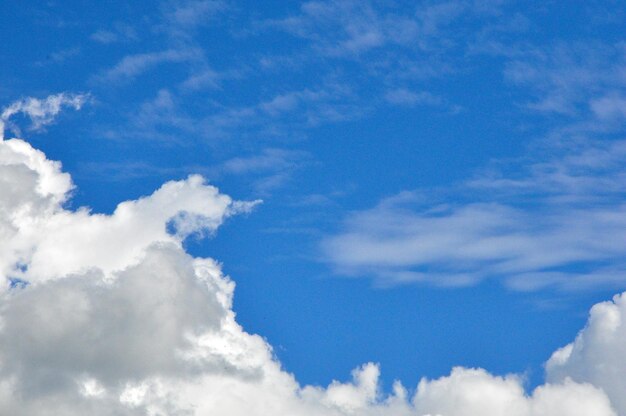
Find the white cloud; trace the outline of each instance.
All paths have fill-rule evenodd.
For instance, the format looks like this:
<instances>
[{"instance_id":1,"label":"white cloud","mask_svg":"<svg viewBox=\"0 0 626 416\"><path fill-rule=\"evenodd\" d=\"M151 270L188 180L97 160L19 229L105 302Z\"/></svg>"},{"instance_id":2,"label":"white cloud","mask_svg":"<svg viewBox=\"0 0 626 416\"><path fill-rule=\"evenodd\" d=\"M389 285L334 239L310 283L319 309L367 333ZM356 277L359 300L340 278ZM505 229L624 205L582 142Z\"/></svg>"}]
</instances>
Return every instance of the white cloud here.
<instances>
[{"instance_id":1,"label":"white cloud","mask_svg":"<svg viewBox=\"0 0 626 416\"><path fill-rule=\"evenodd\" d=\"M622 96L614 95L607 96L595 99L590 102L591 109L595 114L598 117L605 120L615 118L620 120L626 118L626 98Z\"/></svg>"},{"instance_id":2,"label":"white cloud","mask_svg":"<svg viewBox=\"0 0 626 416\"><path fill-rule=\"evenodd\" d=\"M119 125L105 134L110 138L121 138L136 137L152 140L159 139L169 142L180 140L182 135L187 140L213 140L231 137L296 138L300 138L306 135L305 128L338 121L353 119L361 115L366 109L361 105L355 106L356 98L348 87L334 82L327 82L319 88L288 91L262 98L250 105L240 106L208 105L206 114L198 115L188 110L180 94L166 89L159 90L154 98L145 101L121 129ZM194 87L183 82L180 87L184 90ZM233 73L227 76L237 76Z\"/></svg>"},{"instance_id":3,"label":"white cloud","mask_svg":"<svg viewBox=\"0 0 626 416\"><path fill-rule=\"evenodd\" d=\"M530 290L547 287L556 287L572 289L602 285L619 285L626 281L626 273L613 274L624 264L621 259L626 253L623 236L626 231L625 208L620 205L608 208L551 210L542 212L530 213L506 205L479 203L450 207L444 206L413 209L404 205L383 201L378 207L351 215L340 233L325 240L322 247L327 259L342 273L368 275L375 275L382 283L425 282L442 286L474 284L487 277L506 278L511 287L520 290ZM578 272L566 271L566 267L573 264L595 264L595 270ZM611 266L615 266L611 273L606 272Z\"/></svg>"},{"instance_id":4,"label":"white cloud","mask_svg":"<svg viewBox=\"0 0 626 416\"><path fill-rule=\"evenodd\" d=\"M501 26L503 17L500 12L504 5L502 2L475 2L463 0L455 0L439 2L425 2L418 4L394 2L356 1L352 0L322 1L303 2L298 13L292 14L284 18L266 21L263 27L281 29L295 36L309 40L314 51L318 52L323 56L333 58L358 59L368 54L368 59L362 62L366 64L385 62L385 57L372 58L376 51L385 48L385 54L393 53L396 65L404 53L393 48L404 49L404 52L411 51L409 59L417 66L422 66L433 60L438 59L440 54L462 45L463 47L476 36L476 32L458 24L453 28L453 23L458 23L465 18L470 18L477 22L481 27L495 17ZM429 57L422 62L415 55L423 54Z\"/></svg>"},{"instance_id":5,"label":"white cloud","mask_svg":"<svg viewBox=\"0 0 626 416\"><path fill-rule=\"evenodd\" d=\"M510 82L527 88L533 98L525 104L530 109L546 113L555 113L572 116L588 113L589 106L594 114L600 117L621 112L618 96L626 86L623 70L624 63L623 44L602 44L589 42L574 44L557 43L544 47L513 47L517 55L506 64L504 75Z\"/></svg>"},{"instance_id":6,"label":"white cloud","mask_svg":"<svg viewBox=\"0 0 626 416\"><path fill-rule=\"evenodd\" d=\"M91 39L97 42L104 44L109 44L117 41L119 37L117 34L111 31L105 30L99 30L90 35Z\"/></svg>"},{"instance_id":7,"label":"white cloud","mask_svg":"<svg viewBox=\"0 0 626 416\"><path fill-rule=\"evenodd\" d=\"M455 203L438 203L438 192L405 192L383 200L375 207L349 213L336 233L323 240L321 246L324 257L340 274L372 276L382 285L421 282L443 286L461 286L475 284L487 278L501 278L509 288L526 291L550 288L562 290L577 290L595 288L623 288L626 278L624 257L626 253L626 206L623 202L626 153L626 141L595 141L575 138L568 134L550 147L544 144L541 157L529 163L530 155L521 167L518 160L482 174L445 193L448 198L453 191Z\"/></svg>"},{"instance_id":8,"label":"white cloud","mask_svg":"<svg viewBox=\"0 0 626 416\"><path fill-rule=\"evenodd\" d=\"M188 47L177 49L169 49L157 52L152 52L129 55L122 58L118 63L95 78L99 82L115 82L126 81L135 77L158 65L166 63L181 63L201 60L202 52L196 48Z\"/></svg>"},{"instance_id":9,"label":"white cloud","mask_svg":"<svg viewBox=\"0 0 626 416\"><path fill-rule=\"evenodd\" d=\"M217 13L225 10L227 6L224 2L217 0L191 0L189 1L178 1L170 2L165 12L165 16L172 24L188 30L193 27L203 23L208 23Z\"/></svg>"},{"instance_id":10,"label":"white cloud","mask_svg":"<svg viewBox=\"0 0 626 416\"><path fill-rule=\"evenodd\" d=\"M118 22L113 25L113 28L109 30L101 29L96 31L90 35L90 39L101 44L109 44L118 42L138 40L138 37L136 29L130 25Z\"/></svg>"},{"instance_id":11,"label":"white cloud","mask_svg":"<svg viewBox=\"0 0 626 416\"><path fill-rule=\"evenodd\" d=\"M383 13L368 2L341 1L337 2L315 1L305 2L301 7L301 13L284 19L268 22L268 26L282 29L296 36L310 39L317 50L328 56L347 56L365 53L388 44L406 44L415 40L420 31L416 20L391 13Z\"/></svg>"},{"instance_id":12,"label":"white cloud","mask_svg":"<svg viewBox=\"0 0 626 416\"><path fill-rule=\"evenodd\" d=\"M546 365L548 380L552 382L560 382L568 378L578 382L585 382L593 384L603 389L609 395L620 414L626 414L626 397L624 393L626 389L626 359L626 294L615 295L613 300L597 304L591 309L589 319L585 328L579 333L574 342L555 352Z\"/></svg>"},{"instance_id":13,"label":"white cloud","mask_svg":"<svg viewBox=\"0 0 626 416\"><path fill-rule=\"evenodd\" d=\"M232 306L234 284L222 274L218 263L211 259L193 258L184 252L181 242L190 232L214 231L228 215L252 208L250 203L236 203L196 175L179 182L168 182L150 196L121 203L112 215L92 214L85 207L72 212L62 207L73 184L60 166L20 139L0 141L0 232L3 236L0 252L1 274L8 281L19 276L23 283L5 286L0 298L0 413L22 416L73 415L214 415L240 416L284 414L316 416L501 415L538 416L575 415L615 416L607 397L600 387L612 382L611 378L575 381L565 377L526 393L518 376L497 377L479 369L455 368L449 376L421 381L412 397L398 381L389 395L380 390L378 365L368 363L354 370L352 382L333 382L327 387L301 386L292 375L282 370L265 339L245 332L236 322ZM595 307L589 327L611 332L617 319L594 319L605 305ZM622 366L623 353L604 356ZM561 352L560 366L571 357ZM617 389L605 388L613 398ZM622 337L613 342L619 347Z\"/></svg>"},{"instance_id":14,"label":"white cloud","mask_svg":"<svg viewBox=\"0 0 626 416\"><path fill-rule=\"evenodd\" d=\"M26 279L47 279L97 268L108 274L123 269L134 262L147 247L155 243L179 243L193 232L213 232L227 216L250 208L253 204L236 203L226 196L219 194L216 188L206 185L202 177L194 175L183 181L168 182L150 196L120 203L112 215L91 214L85 207L71 213L61 206L72 186L68 175L60 172L60 165L45 159L44 155L18 139L0 142L0 154L5 158L0 168L4 174L0 177L0 188L7 189L3 194L8 200L2 201L3 215L0 225L4 238L0 245L0 273ZM22 264L28 264L28 268L23 270Z\"/></svg>"},{"instance_id":15,"label":"white cloud","mask_svg":"<svg viewBox=\"0 0 626 416\"><path fill-rule=\"evenodd\" d=\"M10 123L10 118L18 114L23 114L31 119L31 124L30 128L33 130L39 130L53 122L55 117L60 113L63 107L69 107L78 110L89 100L89 95L85 94L81 94L60 93L58 94L49 96L44 99L39 99L30 97L16 101L4 108L0 114L0 139L4 138L5 127L7 126L15 130L20 131L16 127Z\"/></svg>"},{"instance_id":16,"label":"white cloud","mask_svg":"<svg viewBox=\"0 0 626 416\"><path fill-rule=\"evenodd\" d=\"M182 88L186 90L199 90L207 88L215 89L219 88L220 81L223 77L223 75L209 68L207 68L197 73L190 75L181 85Z\"/></svg>"},{"instance_id":17,"label":"white cloud","mask_svg":"<svg viewBox=\"0 0 626 416\"><path fill-rule=\"evenodd\" d=\"M252 172L265 171L282 171L292 169L303 162L309 155L305 152L276 148L266 148L259 154L248 156L231 158L221 163L217 169L225 173L234 174L244 174Z\"/></svg>"},{"instance_id":18,"label":"white cloud","mask_svg":"<svg viewBox=\"0 0 626 416\"><path fill-rule=\"evenodd\" d=\"M537 387L530 396L525 395L519 379L515 376L495 377L480 369L470 369L454 368L450 376L431 381L423 379L419 385L414 400L417 410L416 414L423 415L468 416L480 415L485 416L554 416L615 415L608 398L601 390L589 384L579 384L566 379L562 384L547 384Z\"/></svg>"},{"instance_id":19,"label":"white cloud","mask_svg":"<svg viewBox=\"0 0 626 416\"><path fill-rule=\"evenodd\" d=\"M390 103L398 105L405 105L409 106L420 105L426 105L437 106L443 104L443 100L440 98L428 92L423 91L419 92L415 92L404 88L392 89L385 94L385 99Z\"/></svg>"},{"instance_id":20,"label":"white cloud","mask_svg":"<svg viewBox=\"0 0 626 416\"><path fill-rule=\"evenodd\" d=\"M283 19L266 22L266 26L280 28L296 36L311 40L313 47L327 56L340 57L356 56L376 50L384 46L394 45L425 50L445 45L450 46L449 37L451 33L443 33L443 29L464 13L482 13L479 7L472 6L463 1L453 1L434 5L428 4L403 10L395 4L380 5L369 1L357 2L350 0L340 1L306 1L301 7L300 13Z\"/></svg>"}]
</instances>

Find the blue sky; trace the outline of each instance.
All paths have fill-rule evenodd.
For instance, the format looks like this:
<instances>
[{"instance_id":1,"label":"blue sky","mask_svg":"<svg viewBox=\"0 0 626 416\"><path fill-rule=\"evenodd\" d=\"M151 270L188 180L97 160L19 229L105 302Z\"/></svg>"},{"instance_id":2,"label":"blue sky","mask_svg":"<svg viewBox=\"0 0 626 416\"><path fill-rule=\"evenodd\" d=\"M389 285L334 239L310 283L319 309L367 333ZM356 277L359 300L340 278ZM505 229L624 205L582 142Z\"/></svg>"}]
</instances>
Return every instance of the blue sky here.
<instances>
[{"instance_id":1,"label":"blue sky","mask_svg":"<svg viewBox=\"0 0 626 416\"><path fill-rule=\"evenodd\" d=\"M625 196L626 46L624 35L625 12L619 1L541 2L492 1L404 2L398 1L234 2L216 0L147 2L0 2L0 105L4 107L25 97L43 97L62 92L87 95L81 111L68 111L42 126L17 113L6 127L61 163L77 185L68 207L90 206L94 212L110 214L119 202L147 195L166 181L198 173L235 200L264 200L248 213L229 219L213 237L189 236L184 244L189 254L214 257L237 284L233 308L246 331L264 336L285 368L303 383L326 385L365 361L380 362L385 391L398 378L413 386L423 377L441 377L454 366L483 367L496 374L526 373L531 387L543 380L543 364L554 350L570 342L584 325L589 307L626 287L626 200Z\"/></svg>"}]
</instances>

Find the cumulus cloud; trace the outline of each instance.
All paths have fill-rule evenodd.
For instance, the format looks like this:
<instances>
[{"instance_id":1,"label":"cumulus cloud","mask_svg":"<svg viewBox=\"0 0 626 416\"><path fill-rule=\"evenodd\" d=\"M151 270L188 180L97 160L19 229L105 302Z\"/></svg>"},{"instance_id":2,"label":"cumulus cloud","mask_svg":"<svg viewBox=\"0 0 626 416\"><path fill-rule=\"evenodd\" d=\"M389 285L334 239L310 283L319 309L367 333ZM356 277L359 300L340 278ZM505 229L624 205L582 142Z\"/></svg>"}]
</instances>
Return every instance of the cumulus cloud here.
<instances>
[{"instance_id":1,"label":"cumulus cloud","mask_svg":"<svg viewBox=\"0 0 626 416\"><path fill-rule=\"evenodd\" d=\"M465 416L481 415L486 416L536 416L611 415L615 414L607 397L601 390L589 384L577 384L568 379L561 384L547 384L536 388L531 396L526 396L518 378L514 376L495 377L479 369L469 369L455 368L449 377L444 377L433 381L421 380L414 401L419 415L442 415Z\"/></svg>"},{"instance_id":2,"label":"cumulus cloud","mask_svg":"<svg viewBox=\"0 0 626 416\"><path fill-rule=\"evenodd\" d=\"M20 139L0 141L0 273L6 282L0 293L0 413L22 416L59 415L217 415L388 416L429 415L610 416L616 415L609 398L620 407L618 387L601 389L614 381L577 376L574 371L564 371L548 383L527 394L522 378L512 375L499 377L480 369L454 368L450 375L434 380L422 379L412 395L397 381L389 395L381 391L378 365L369 363L355 369L349 382L336 381L325 387L300 385L294 376L283 370L265 339L246 332L236 321L232 305L234 285L214 259L192 257L185 252L181 242L192 232L214 232L228 216L251 209L254 203L236 202L196 176L167 183L149 196L121 203L111 215L91 213L86 207L71 211L64 207L73 183L59 165ZM623 311L603 313L610 305L595 307L587 332L597 329L602 340ZM564 367L580 348L573 346L569 355L559 351L559 366ZM624 336L614 338L615 348L624 348ZM623 355L606 355L605 359L621 360ZM549 364L550 374L556 374L554 365ZM581 361L575 365L583 367L589 363Z\"/></svg>"},{"instance_id":3,"label":"cumulus cloud","mask_svg":"<svg viewBox=\"0 0 626 416\"><path fill-rule=\"evenodd\" d=\"M620 414L626 414L626 397L624 393L626 389L626 362L624 358L626 354L626 293L614 296L613 300L597 304L591 309L589 319L585 328L579 333L574 342L556 351L546 365L548 380L554 382L569 379L579 382L591 383L603 389L609 394L613 403Z\"/></svg>"},{"instance_id":4,"label":"cumulus cloud","mask_svg":"<svg viewBox=\"0 0 626 416\"><path fill-rule=\"evenodd\" d=\"M98 268L106 275L126 267L137 259L147 247L154 243L171 243L179 245L184 238L196 232L213 232L228 215L250 209L255 203L238 203L219 193L216 188L206 185L202 177L194 175L182 181L168 182L150 196L119 204L112 215L91 214L86 207L72 213L61 207L72 187L71 178L60 171L60 163L48 161L43 154L21 140L14 139L0 142L0 154L5 157L0 178L0 187L7 198L0 203L3 214L0 225L4 237L0 246L0 271L6 275L28 280L45 280Z\"/></svg>"}]
</instances>

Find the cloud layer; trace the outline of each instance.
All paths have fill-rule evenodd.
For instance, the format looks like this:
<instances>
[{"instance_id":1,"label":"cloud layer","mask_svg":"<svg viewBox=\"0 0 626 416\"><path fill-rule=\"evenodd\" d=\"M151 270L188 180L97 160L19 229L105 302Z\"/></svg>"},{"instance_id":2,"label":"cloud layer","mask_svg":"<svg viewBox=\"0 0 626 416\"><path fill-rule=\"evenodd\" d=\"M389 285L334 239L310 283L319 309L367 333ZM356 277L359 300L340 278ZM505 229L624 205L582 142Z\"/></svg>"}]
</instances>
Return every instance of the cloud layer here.
<instances>
[{"instance_id":1,"label":"cloud layer","mask_svg":"<svg viewBox=\"0 0 626 416\"><path fill-rule=\"evenodd\" d=\"M72 189L71 179L59 165L21 139L0 140L0 273L4 279L0 303L0 414L33 416L46 415L305 415L315 416L366 415L389 416L419 415L596 416L626 414L626 404L620 396L625 342L621 321L626 312L621 297L593 308L589 324L572 345L558 351L548 363L549 382L527 394L523 379L515 375L495 376L481 369L454 368L450 375L434 380L423 379L411 394L398 381L389 395L380 390L378 365L368 363L354 370L351 382L332 382L328 387L304 386L282 369L264 338L247 333L237 324L232 306L234 283L221 272L219 264L212 259L194 258L184 252L182 241L192 233L213 233L228 216L251 209L254 203L236 202L194 175L183 181L168 182L149 196L119 204L112 215L91 213L86 207L68 211L64 206Z\"/></svg>"}]
</instances>

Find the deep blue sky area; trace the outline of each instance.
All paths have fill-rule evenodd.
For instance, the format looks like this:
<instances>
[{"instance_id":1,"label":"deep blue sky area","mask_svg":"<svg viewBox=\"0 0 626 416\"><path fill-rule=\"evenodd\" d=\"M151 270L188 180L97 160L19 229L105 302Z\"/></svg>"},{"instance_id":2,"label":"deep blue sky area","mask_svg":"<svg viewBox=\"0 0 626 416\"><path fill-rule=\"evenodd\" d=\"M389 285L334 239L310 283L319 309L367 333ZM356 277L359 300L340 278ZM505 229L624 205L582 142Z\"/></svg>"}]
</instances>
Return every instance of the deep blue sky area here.
<instances>
[{"instance_id":1,"label":"deep blue sky area","mask_svg":"<svg viewBox=\"0 0 626 416\"><path fill-rule=\"evenodd\" d=\"M224 193L238 200L264 200L251 213L230 218L212 238L191 237L185 243L190 254L216 258L237 285L234 309L243 328L267 338L284 367L304 383L324 385L368 360L380 363L386 390L396 378L413 387L421 377L445 376L453 366L482 367L496 374L525 373L529 387L543 381L543 364L554 350L571 341L584 324L589 307L626 287L625 250L619 238L626 225L621 219L598 227L594 221L604 211L619 211L626 200L624 157L613 150L622 140L626 118L626 50L624 6L618 1L542 2L520 1L317 1L307 2L203 1L105 2L47 1L20 2L0 0L0 109L23 97L41 97L63 92L89 94L88 103L79 111L63 111L52 124L34 130L26 117L12 119L11 133L25 138L70 173L77 186L70 207L90 206L94 212L111 213L119 202L149 194L165 182L199 172Z\"/></svg>"}]
</instances>

